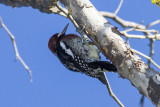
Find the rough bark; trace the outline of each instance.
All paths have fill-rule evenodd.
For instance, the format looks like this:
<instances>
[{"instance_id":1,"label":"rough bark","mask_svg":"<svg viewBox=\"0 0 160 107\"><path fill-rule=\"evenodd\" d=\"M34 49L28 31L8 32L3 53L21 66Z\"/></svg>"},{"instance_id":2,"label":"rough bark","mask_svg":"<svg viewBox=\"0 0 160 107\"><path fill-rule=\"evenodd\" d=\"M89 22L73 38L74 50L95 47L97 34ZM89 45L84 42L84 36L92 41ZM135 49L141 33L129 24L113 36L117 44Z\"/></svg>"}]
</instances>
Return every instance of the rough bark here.
<instances>
[{"instance_id":1,"label":"rough bark","mask_svg":"<svg viewBox=\"0 0 160 107\"><path fill-rule=\"evenodd\" d=\"M73 9L72 10L72 15L75 20L82 29L83 27L85 32L89 37L101 51L106 57L106 58L111 60L113 64L117 65L119 75L129 80L132 84L134 86L142 93L151 100L154 105L159 106L160 106L160 74L156 71L152 69L146 64L133 52L128 44L122 39L117 31L105 18L101 16L94 6L87 0L60 0L60 2L69 10ZM54 3L57 0L0 0L0 3L12 6L12 7L31 6L38 9L43 12L47 13L51 13L50 8Z\"/></svg>"},{"instance_id":2,"label":"rough bark","mask_svg":"<svg viewBox=\"0 0 160 107\"><path fill-rule=\"evenodd\" d=\"M32 8L39 9L39 11L46 13L51 13L53 12L49 9L54 5L54 3L58 1L59 0L0 0L0 3L3 4L10 6L14 7L12 8L17 7L25 7L23 6L27 7L31 6Z\"/></svg>"}]
</instances>

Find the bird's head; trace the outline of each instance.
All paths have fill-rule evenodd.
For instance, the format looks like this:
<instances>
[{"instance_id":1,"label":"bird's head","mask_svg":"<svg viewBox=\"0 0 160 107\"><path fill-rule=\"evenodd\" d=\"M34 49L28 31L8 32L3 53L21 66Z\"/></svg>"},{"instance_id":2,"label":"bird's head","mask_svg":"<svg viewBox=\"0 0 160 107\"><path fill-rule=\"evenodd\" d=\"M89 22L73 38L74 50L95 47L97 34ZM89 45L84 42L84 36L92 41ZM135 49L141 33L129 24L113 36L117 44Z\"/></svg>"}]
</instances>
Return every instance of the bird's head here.
<instances>
[{"instance_id":1,"label":"bird's head","mask_svg":"<svg viewBox=\"0 0 160 107\"><path fill-rule=\"evenodd\" d=\"M49 39L48 46L51 52L55 55L58 55L56 54L56 50L58 43L59 43L61 38L66 35L65 34L65 33L68 27L69 23L65 26L65 27L61 33L57 33L55 34Z\"/></svg>"}]
</instances>

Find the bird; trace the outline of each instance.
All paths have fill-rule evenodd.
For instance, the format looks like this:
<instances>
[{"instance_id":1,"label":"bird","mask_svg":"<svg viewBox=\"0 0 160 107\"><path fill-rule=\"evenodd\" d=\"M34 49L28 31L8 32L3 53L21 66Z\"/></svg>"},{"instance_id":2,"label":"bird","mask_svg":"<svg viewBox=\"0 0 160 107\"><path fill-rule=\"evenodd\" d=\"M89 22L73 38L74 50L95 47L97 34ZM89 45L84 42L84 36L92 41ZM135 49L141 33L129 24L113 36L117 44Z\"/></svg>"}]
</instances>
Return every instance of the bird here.
<instances>
[{"instance_id":1,"label":"bird","mask_svg":"<svg viewBox=\"0 0 160 107\"><path fill-rule=\"evenodd\" d=\"M65 27L61 33L57 33L55 34L49 39L48 46L51 52L56 56L57 56L60 61L65 67L71 71L82 73L87 75L98 79L104 84L106 83L105 74L103 73L107 71L110 72L117 72L117 70L116 66L107 61L102 61L101 59L100 52L92 42L81 37L75 34L65 34L69 24L69 22Z\"/></svg>"}]
</instances>

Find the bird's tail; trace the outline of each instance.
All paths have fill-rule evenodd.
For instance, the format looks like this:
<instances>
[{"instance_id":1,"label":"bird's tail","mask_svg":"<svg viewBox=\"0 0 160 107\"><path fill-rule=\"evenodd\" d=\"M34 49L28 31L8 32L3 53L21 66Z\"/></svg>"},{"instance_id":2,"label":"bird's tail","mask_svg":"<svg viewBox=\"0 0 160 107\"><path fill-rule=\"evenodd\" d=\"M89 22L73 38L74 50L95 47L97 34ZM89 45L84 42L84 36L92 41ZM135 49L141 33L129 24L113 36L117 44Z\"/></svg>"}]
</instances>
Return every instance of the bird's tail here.
<instances>
[{"instance_id":1,"label":"bird's tail","mask_svg":"<svg viewBox=\"0 0 160 107\"><path fill-rule=\"evenodd\" d=\"M104 70L109 72L113 71L111 72L117 72L117 70L116 66L107 61L94 61L96 62L91 62L90 61L89 66L93 66L91 67L96 69L97 68L101 68L102 71L104 71Z\"/></svg>"},{"instance_id":2,"label":"bird's tail","mask_svg":"<svg viewBox=\"0 0 160 107\"><path fill-rule=\"evenodd\" d=\"M106 84L106 79L104 73L100 72L102 73L97 74L99 75L98 79L104 84Z\"/></svg>"},{"instance_id":3,"label":"bird's tail","mask_svg":"<svg viewBox=\"0 0 160 107\"><path fill-rule=\"evenodd\" d=\"M107 61L94 61L96 62L91 62L89 63L89 67L90 67L96 70L97 68L97 71L100 71L96 73L98 74L95 75L97 75L96 79L97 78L104 84L106 84L106 78L104 72L108 71L109 72L117 72L117 70L116 66ZM98 70L100 67L101 71Z\"/></svg>"}]
</instances>

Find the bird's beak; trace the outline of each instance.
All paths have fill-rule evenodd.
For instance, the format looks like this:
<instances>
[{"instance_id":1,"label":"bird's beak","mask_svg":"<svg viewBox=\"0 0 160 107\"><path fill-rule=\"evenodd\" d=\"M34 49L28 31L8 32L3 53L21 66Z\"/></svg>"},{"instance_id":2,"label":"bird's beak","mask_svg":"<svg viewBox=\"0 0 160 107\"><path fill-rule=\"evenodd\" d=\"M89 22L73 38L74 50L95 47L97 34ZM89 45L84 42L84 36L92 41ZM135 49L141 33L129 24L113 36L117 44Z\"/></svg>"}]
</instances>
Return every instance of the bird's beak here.
<instances>
[{"instance_id":1,"label":"bird's beak","mask_svg":"<svg viewBox=\"0 0 160 107\"><path fill-rule=\"evenodd\" d=\"M65 27L62 32L58 34L58 37L65 34L66 31L69 25L69 22Z\"/></svg>"},{"instance_id":2,"label":"bird's beak","mask_svg":"<svg viewBox=\"0 0 160 107\"><path fill-rule=\"evenodd\" d=\"M66 31L69 25L69 22L65 27L61 33L61 34L65 34Z\"/></svg>"}]
</instances>

